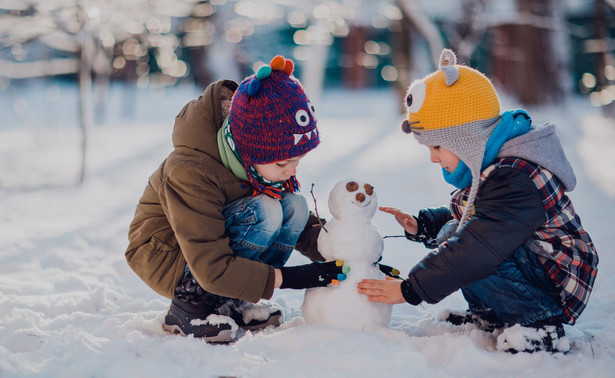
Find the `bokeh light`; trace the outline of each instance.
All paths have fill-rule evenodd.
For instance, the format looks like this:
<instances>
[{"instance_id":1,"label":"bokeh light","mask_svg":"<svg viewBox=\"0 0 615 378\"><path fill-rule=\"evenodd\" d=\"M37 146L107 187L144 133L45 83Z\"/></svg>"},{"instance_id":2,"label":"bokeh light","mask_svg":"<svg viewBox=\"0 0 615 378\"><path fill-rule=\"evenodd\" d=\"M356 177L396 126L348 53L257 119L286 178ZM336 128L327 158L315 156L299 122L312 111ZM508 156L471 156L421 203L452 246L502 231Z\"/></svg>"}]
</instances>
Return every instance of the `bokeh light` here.
<instances>
[{"instance_id":1,"label":"bokeh light","mask_svg":"<svg viewBox=\"0 0 615 378\"><path fill-rule=\"evenodd\" d=\"M381 75L384 80L389 82L393 82L397 80L399 75L397 70L394 66L390 65L385 65L381 70Z\"/></svg>"},{"instance_id":2,"label":"bokeh light","mask_svg":"<svg viewBox=\"0 0 615 378\"><path fill-rule=\"evenodd\" d=\"M596 85L596 79L594 75L588 72L587 72L582 75L582 77L581 82L584 87L588 89L593 89Z\"/></svg>"}]
</instances>

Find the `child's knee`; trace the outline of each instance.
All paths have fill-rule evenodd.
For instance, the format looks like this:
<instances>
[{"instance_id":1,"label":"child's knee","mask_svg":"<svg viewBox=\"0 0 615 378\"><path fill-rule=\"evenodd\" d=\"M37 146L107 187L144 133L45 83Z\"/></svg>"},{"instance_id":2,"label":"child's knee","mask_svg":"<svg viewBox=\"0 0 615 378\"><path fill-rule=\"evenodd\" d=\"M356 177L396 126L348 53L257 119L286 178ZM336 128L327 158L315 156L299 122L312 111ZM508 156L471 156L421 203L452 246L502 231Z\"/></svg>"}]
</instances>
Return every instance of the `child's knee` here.
<instances>
[{"instance_id":1,"label":"child's knee","mask_svg":"<svg viewBox=\"0 0 615 378\"><path fill-rule=\"evenodd\" d=\"M297 194L287 193L281 198L281 203L284 213L291 214L295 214L302 215L308 213L308 208L307 203L304 197Z\"/></svg>"},{"instance_id":2,"label":"child's knee","mask_svg":"<svg viewBox=\"0 0 615 378\"><path fill-rule=\"evenodd\" d=\"M282 197L281 204L284 218L286 222L290 222L299 226L297 227L303 227L307 222L309 216L309 212L306 199L302 196L297 194L285 193L287 194Z\"/></svg>"},{"instance_id":3,"label":"child's knee","mask_svg":"<svg viewBox=\"0 0 615 378\"><path fill-rule=\"evenodd\" d=\"M272 232L273 233L281 228L283 221L283 212L282 207L279 201L270 197L262 194L255 202L253 206L256 216L256 220L260 229Z\"/></svg>"}]
</instances>

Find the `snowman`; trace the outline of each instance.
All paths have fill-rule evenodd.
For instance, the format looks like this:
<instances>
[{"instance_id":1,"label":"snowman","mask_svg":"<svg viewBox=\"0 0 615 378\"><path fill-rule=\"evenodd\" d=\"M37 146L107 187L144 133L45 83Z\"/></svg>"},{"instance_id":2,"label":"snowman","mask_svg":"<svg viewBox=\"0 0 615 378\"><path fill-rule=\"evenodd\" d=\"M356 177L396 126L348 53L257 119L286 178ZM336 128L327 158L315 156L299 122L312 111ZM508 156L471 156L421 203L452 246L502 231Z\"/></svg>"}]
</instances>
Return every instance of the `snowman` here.
<instances>
[{"instance_id":1,"label":"snowman","mask_svg":"<svg viewBox=\"0 0 615 378\"><path fill-rule=\"evenodd\" d=\"M380 260L384 246L383 239L371 219L374 215L377 208L377 198L372 185L353 179L347 179L337 183L331 191L328 203L333 219L328 221L319 234L317 242L319 251L326 260L343 260L345 264L350 267L347 278L335 287L319 287L306 290L302 310L306 322L310 324L322 324L351 329L362 329L370 327L387 327L390 321L392 306L384 303L370 302L367 297L357 292L357 283L363 279L385 279L385 275L379 269L376 263Z\"/></svg>"}]
</instances>

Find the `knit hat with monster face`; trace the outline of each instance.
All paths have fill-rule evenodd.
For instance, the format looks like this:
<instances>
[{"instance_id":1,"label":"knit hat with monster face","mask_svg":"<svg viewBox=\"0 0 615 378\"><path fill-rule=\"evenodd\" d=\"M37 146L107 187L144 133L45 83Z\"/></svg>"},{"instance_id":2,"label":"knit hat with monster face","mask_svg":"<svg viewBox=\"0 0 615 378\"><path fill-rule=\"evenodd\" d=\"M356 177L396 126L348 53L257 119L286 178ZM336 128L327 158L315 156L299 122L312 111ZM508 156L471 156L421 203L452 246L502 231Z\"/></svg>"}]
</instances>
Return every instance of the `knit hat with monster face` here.
<instances>
[{"instance_id":1,"label":"knit hat with monster face","mask_svg":"<svg viewBox=\"0 0 615 378\"><path fill-rule=\"evenodd\" d=\"M278 198L281 190L279 183L269 183L257 174L252 166L254 164L267 164L304 155L318 145L320 141L313 107L306 95L300 82L292 76L294 65L292 61L281 56L275 56L269 65L262 66L257 73L244 79L233 96L228 125L227 140L243 164L252 187L258 192ZM299 185L294 176L282 184L283 188L293 192L299 190Z\"/></svg>"},{"instance_id":2,"label":"knit hat with monster face","mask_svg":"<svg viewBox=\"0 0 615 378\"><path fill-rule=\"evenodd\" d=\"M442 146L459 157L471 173L471 187L467 203L460 222L460 227L470 217L480 182L481 167L486 144L500 118L500 104L496 91L488 78L481 73L469 67L457 65L455 54L446 48L441 54L439 70L419 80L415 80L410 86L405 100L408 111L408 120L402 124L402 130L406 133L412 133L420 144L428 146Z\"/></svg>"}]
</instances>

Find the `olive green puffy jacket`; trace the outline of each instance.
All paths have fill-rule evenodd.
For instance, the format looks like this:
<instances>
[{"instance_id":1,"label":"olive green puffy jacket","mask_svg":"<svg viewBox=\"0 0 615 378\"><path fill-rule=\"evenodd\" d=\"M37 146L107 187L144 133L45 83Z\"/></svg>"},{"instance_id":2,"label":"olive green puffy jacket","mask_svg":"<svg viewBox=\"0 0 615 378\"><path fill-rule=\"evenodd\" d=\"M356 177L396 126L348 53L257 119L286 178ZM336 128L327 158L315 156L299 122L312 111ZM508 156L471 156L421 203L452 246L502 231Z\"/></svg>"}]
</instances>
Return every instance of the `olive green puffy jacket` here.
<instances>
[{"instance_id":1,"label":"olive green puffy jacket","mask_svg":"<svg viewBox=\"0 0 615 378\"><path fill-rule=\"evenodd\" d=\"M221 212L226 204L251 194L251 189L222 164L217 143L216 135L228 113L232 96L238 85L232 80L221 80L212 84L196 99L187 104L177 116L172 136L174 149L151 176L136 209L129 231L129 244L125 256L130 267L156 292L168 298L172 297L175 286L181 281L186 263L195 278L206 291L219 295L256 302L261 298L271 298L274 286L274 271L272 267L262 263L234 256L224 231L225 220ZM306 229L295 247L314 261L322 259L316 248L317 228L310 226L318 220L311 214Z\"/></svg>"}]
</instances>

